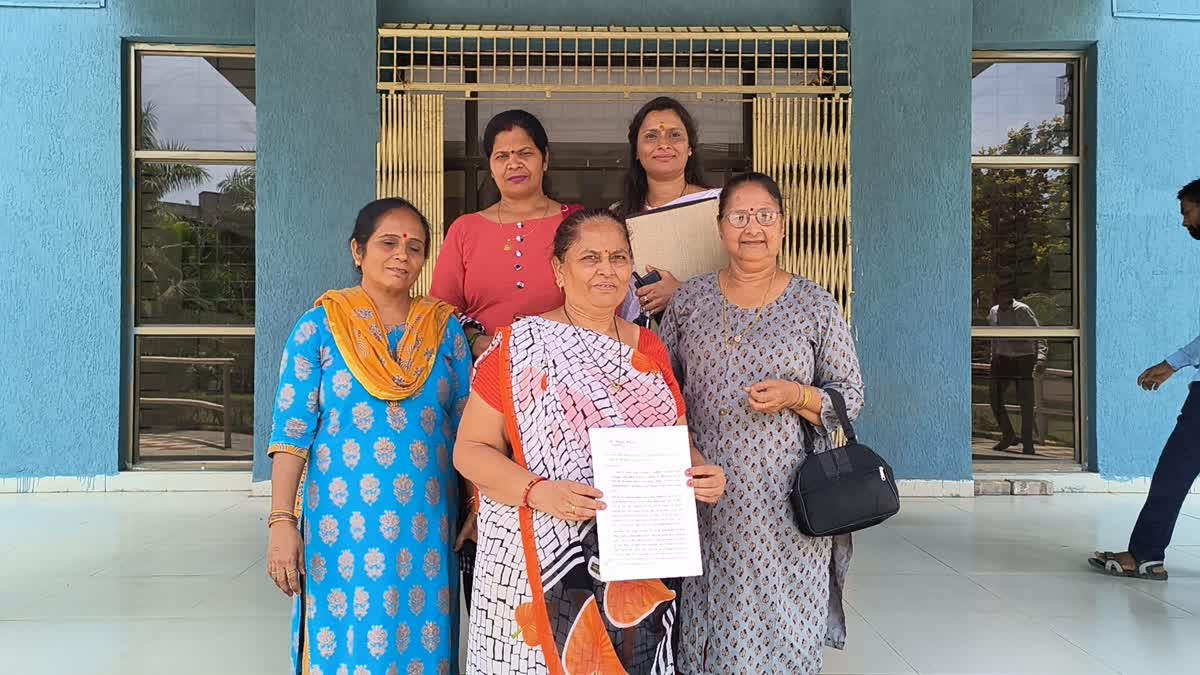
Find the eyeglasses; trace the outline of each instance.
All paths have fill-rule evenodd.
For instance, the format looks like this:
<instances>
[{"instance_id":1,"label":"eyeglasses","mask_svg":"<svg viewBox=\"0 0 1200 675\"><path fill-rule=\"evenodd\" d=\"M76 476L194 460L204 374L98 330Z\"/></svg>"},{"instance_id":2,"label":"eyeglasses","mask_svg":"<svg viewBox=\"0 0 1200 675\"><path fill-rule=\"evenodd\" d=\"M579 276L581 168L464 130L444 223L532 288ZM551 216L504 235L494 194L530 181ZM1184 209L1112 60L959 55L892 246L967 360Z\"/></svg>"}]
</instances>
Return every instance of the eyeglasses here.
<instances>
[{"instance_id":1,"label":"eyeglasses","mask_svg":"<svg viewBox=\"0 0 1200 675\"><path fill-rule=\"evenodd\" d=\"M725 214L723 219L735 228L744 228L749 224L752 218L756 220L762 226L773 226L782 214L779 210L759 210L752 213L748 211L740 210Z\"/></svg>"}]
</instances>

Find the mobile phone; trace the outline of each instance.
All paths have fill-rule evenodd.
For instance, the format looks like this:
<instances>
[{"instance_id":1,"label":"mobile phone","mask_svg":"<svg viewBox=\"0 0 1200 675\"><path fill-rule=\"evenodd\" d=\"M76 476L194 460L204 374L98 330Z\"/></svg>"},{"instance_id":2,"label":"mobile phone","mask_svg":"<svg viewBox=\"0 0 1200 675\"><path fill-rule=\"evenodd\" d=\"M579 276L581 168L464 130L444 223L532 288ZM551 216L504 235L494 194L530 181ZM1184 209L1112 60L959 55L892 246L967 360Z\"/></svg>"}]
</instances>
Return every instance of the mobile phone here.
<instances>
[{"instance_id":1,"label":"mobile phone","mask_svg":"<svg viewBox=\"0 0 1200 675\"><path fill-rule=\"evenodd\" d=\"M639 275L635 270L633 273L635 287L640 288L660 282L662 278L658 271L654 271L644 276Z\"/></svg>"},{"instance_id":2,"label":"mobile phone","mask_svg":"<svg viewBox=\"0 0 1200 675\"><path fill-rule=\"evenodd\" d=\"M660 282L662 278L658 271L651 272L644 276L639 275L635 270L633 273L635 287L640 288ZM650 320L656 323L661 323L663 314L662 312L652 315L645 313L642 315L647 319L644 327L649 327Z\"/></svg>"}]
</instances>

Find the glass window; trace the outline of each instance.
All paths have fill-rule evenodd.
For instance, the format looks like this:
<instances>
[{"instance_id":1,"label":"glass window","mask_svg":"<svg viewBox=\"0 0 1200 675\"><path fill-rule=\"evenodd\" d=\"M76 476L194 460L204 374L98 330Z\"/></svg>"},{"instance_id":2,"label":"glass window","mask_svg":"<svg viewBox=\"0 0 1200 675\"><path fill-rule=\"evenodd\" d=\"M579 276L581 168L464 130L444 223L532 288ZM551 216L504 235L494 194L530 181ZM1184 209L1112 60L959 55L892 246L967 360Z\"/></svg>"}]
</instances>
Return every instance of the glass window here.
<instances>
[{"instance_id":1,"label":"glass window","mask_svg":"<svg viewBox=\"0 0 1200 675\"><path fill-rule=\"evenodd\" d=\"M127 272L132 288L133 348L131 406L134 429L125 458L130 463L247 461L253 458L253 430L256 165L255 161L255 63L251 50L197 46L196 52L139 44L131 47L134 80L129 112L134 179L129 186L131 255Z\"/></svg>"},{"instance_id":2,"label":"glass window","mask_svg":"<svg viewBox=\"0 0 1200 675\"><path fill-rule=\"evenodd\" d=\"M139 210L137 216L137 314L142 324L250 325L254 320L254 284L255 166L144 162L138 165Z\"/></svg>"},{"instance_id":3,"label":"glass window","mask_svg":"<svg viewBox=\"0 0 1200 675\"><path fill-rule=\"evenodd\" d=\"M138 460L250 460L253 454L253 402L254 342L252 337L169 337L143 336L138 338L135 378L137 384Z\"/></svg>"},{"instance_id":4,"label":"glass window","mask_svg":"<svg viewBox=\"0 0 1200 675\"><path fill-rule=\"evenodd\" d=\"M139 71L140 114L137 119L138 127L137 147L141 150L252 151L256 148L255 71L253 58L170 54L146 54L140 56Z\"/></svg>"},{"instance_id":5,"label":"glass window","mask_svg":"<svg viewBox=\"0 0 1200 675\"><path fill-rule=\"evenodd\" d=\"M1082 161L1077 106L1082 58L1039 57L1031 52L1004 58L989 53L973 61L972 136L972 271L973 457L985 461L1012 459L1077 463L1085 460L1078 416L1083 380L1077 373L1083 339L1079 282L1080 274L1080 169Z\"/></svg>"},{"instance_id":6,"label":"glass window","mask_svg":"<svg viewBox=\"0 0 1200 675\"><path fill-rule=\"evenodd\" d=\"M1023 460L1075 462L1076 434L1076 404L1075 339L972 339L972 419L973 457L977 460L1019 459Z\"/></svg>"},{"instance_id":7,"label":"glass window","mask_svg":"<svg viewBox=\"0 0 1200 675\"><path fill-rule=\"evenodd\" d=\"M1076 65L1072 62L1007 62L991 60L976 60L973 64L972 93L972 152L976 155L1035 156L1076 154L1074 107Z\"/></svg>"},{"instance_id":8,"label":"glass window","mask_svg":"<svg viewBox=\"0 0 1200 675\"><path fill-rule=\"evenodd\" d=\"M999 294L1014 296L1031 308L1039 326L1070 326L1074 324L1073 169L1014 169L976 166L973 172L973 324L979 326L998 325L988 316Z\"/></svg>"}]
</instances>

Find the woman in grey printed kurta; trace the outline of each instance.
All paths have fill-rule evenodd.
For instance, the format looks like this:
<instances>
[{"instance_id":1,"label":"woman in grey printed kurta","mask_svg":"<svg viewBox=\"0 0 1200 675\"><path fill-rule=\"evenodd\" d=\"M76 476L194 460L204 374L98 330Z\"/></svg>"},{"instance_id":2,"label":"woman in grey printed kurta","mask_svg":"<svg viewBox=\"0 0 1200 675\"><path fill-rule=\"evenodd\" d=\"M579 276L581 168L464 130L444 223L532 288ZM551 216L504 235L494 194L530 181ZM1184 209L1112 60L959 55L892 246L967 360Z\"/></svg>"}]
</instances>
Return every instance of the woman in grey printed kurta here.
<instances>
[{"instance_id":1,"label":"woman in grey printed kurta","mask_svg":"<svg viewBox=\"0 0 1200 675\"><path fill-rule=\"evenodd\" d=\"M824 644L841 648L846 638L842 591L851 553L850 537L810 538L799 532L786 494L804 453L829 450L829 434L838 424L824 387L841 391L852 418L863 408L862 383L853 341L834 297L812 281L785 273L775 265L785 226L778 187L769 177L752 173L727 184L721 200L721 236L731 254L727 270L694 278L678 290L665 315L659 334L669 350L689 411L689 421L697 450L726 469L729 481L725 501L699 510L699 523L705 575L685 580L681 599L679 672L691 675L726 673L820 673Z\"/></svg>"}]
</instances>

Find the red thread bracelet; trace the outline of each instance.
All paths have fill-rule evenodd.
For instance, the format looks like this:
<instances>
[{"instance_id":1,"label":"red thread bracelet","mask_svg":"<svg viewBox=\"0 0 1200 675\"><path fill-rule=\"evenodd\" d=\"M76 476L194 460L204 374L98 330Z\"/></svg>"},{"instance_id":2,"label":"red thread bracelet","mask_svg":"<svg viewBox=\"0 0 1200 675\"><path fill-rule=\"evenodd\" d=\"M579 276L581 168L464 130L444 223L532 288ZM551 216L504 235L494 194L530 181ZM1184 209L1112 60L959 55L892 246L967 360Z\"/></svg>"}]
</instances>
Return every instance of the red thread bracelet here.
<instances>
[{"instance_id":1,"label":"red thread bracelet","mask_svg":"<svg viewBox=\"0 0 1200 675\"><path fill-rule=\"evenodd\" d=\"M529 495L532 488L539 483L547 479L543 477L536 477L529 482L524 489L522 500L522 505L526 508L532 508L529 503Z\"/></svg>"}]
</instances>

